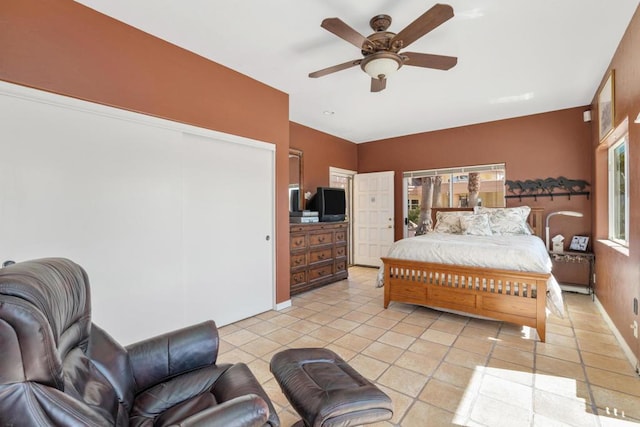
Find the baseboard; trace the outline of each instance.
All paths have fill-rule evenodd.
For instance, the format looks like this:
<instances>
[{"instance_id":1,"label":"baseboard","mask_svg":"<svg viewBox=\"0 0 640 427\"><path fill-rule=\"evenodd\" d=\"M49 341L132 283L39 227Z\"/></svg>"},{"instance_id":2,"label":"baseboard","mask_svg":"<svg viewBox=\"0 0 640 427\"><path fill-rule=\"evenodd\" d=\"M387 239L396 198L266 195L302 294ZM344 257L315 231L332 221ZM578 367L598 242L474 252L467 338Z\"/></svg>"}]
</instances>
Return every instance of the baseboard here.
<instances>
[{"instance_id":1,"label":"baseboard","mask_svg":"<svg viewBox=\"0 0 640 427\"><path fill-rule=\"evenodd\" d=\"M288 300L283 302L275 304L275 309L276 311L280 311L290 307L292 306L292 304L291 300Z\"/></svg>"},{"instance_id":2,"label":"baseboard","mask_svg":"<svg viewBox=\"0 0 640 427\"><path fill-rule=\"evenodd\" d=\"M597 307L601 313L605 321L614 334L620 345L623 351L632 365L636 371L636 373L640 374L640 367L639 362L635 355L630 347L624 339L615 325L602 305L599 301L597 297L594 297L594 301Z\"/></svg>"},{"instance_id":3,"label":"baseboard","mask_svg":"<svg viewBox=\"0 0 640 427\"><path fill-rule=\"evenodd\" d=\"M575 285L569 284L559 283L560 288L564 291L577 293L586 294L590 294L589 289L587 286L581 285Z\"/></svg>"}]
</instances>

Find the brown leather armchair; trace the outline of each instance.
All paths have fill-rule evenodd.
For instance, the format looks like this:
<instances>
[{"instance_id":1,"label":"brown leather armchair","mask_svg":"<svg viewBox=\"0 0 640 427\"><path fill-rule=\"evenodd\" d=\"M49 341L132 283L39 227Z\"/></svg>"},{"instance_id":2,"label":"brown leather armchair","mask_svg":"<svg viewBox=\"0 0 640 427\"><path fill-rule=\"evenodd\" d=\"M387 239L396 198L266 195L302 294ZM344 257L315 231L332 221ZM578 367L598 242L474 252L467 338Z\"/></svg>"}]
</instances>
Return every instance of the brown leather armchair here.
<instances>
[{"instance_id":1,"label":"brown leather armchair","mask_svg":"<svg viewBox=\"0 0 640 427\"><path fill-rule=\"evenodd\" d=\"M91 322L89 278L80 266L66 259L50 258L14 264L0 269L0 425L23 426L223 426L279 426L279 419L266 393L245 364L216 364L219 341L217 329L212 320L123 347L105 332Z\"/></svg>"}]
</instances>

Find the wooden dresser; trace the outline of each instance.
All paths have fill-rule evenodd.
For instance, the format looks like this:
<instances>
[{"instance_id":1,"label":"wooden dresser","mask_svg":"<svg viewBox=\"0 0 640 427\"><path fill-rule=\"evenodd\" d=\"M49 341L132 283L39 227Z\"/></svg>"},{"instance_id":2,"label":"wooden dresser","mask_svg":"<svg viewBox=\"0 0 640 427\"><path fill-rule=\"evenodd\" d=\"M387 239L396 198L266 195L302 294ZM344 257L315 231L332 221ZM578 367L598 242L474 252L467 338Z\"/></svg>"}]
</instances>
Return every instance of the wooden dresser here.
<instances>
[{"instance_id":1,"label":"wooden dresser","mask_svg":"<svg viewBox=\"0 0 640 427\"><path fill-rule=\"evenodd\" d=\"M347 260L348 222L321 222L309 224L290 224L290 294L293 295L313 289L348 277Z\"/></svg>"}]
</instances>

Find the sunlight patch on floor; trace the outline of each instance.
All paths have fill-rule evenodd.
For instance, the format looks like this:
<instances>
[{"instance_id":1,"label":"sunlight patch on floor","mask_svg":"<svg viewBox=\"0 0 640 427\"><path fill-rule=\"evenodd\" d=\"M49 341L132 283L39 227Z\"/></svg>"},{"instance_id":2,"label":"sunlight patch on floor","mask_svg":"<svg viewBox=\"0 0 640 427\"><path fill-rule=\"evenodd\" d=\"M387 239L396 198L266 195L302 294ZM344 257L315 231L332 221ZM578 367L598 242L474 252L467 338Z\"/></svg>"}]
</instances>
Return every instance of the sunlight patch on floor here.
<instances>
[{"instance_id":1,"label":"sunlight patch on floor","mask_svg":"<svg viewBox=\"0 0 640 427\"><path fill-rule=\"evenodd\" d=\"M584 384L574 379L542 374L534 374L520 371L477 366L472 375L456 410L453 422L457 425L487 425L496 426L541 424L545 425L552 420L565 422L569 425L592 426L623 426L638 425L633 421L625 420L625 408L605 408L606 415L594 415L590 393ZM598 409L602 413L604 409Z\"/></svg>"}]
</instances>

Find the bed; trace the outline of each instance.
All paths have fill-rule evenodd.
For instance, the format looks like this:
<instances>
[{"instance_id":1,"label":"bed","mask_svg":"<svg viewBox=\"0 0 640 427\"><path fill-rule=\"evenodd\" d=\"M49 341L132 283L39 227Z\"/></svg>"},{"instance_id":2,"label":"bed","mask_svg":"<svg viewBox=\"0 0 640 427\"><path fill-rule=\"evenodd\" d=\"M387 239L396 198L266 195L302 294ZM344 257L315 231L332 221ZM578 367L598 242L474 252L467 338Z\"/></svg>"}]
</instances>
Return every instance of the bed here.
<instances>
[{"instance_id":1,"label":"bed","mask_svg":"<svg viewBox=\"0 0 640 427\"><path fill-rule=\"evenodd\" d=\"M548 310L562 317L563 307L560 287L551 273L551 261L541 237L543 210L539 208L518 207L497 209L481 208L476 215L471 209L433 208L432 213L436 226L434 231L425 235L401 240L394 243L386 257L382 258L383 265L379 271L378 286L384 286L384 305L386 309L392 301L420 305L509 322L535 328L542 343L546 338L546 319ZM497 219L506 212L512 215L516 212L522 220L522 232L498 234L491 219L496 218L495 224L500 225ZM447 229L446 219L459 226L474 222L483 223L479 230L485 230L488 226L492 231L474 233L474 227L463 228L462 233L471 232L473 236Z\"/></svg>"}]
</instances>

